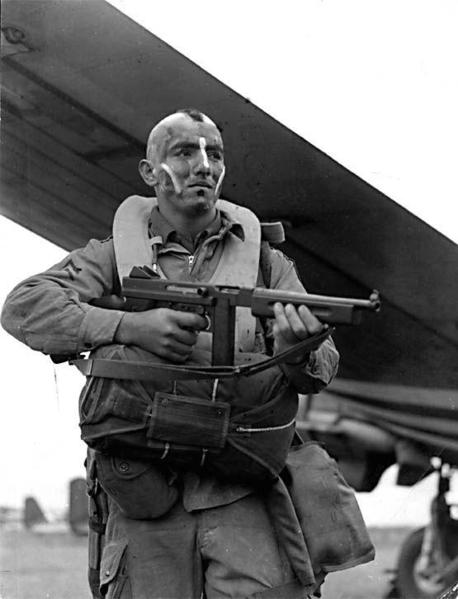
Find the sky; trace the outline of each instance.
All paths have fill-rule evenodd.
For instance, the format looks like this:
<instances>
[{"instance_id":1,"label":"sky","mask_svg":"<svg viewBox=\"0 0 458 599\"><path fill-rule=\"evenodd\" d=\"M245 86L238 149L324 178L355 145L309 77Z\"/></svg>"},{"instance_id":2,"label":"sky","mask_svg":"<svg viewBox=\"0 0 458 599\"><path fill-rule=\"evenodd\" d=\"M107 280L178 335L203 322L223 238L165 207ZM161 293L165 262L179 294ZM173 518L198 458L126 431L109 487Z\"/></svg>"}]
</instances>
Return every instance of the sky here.
<instances>
[{"instance_id":1,"label":"sky","mask_svg":"<svg viewBox=\"0 0 458 599\"><path fill-rule=\"evenodd\" d=\"M114 4L194 61L358 175L452 239L458 241L457 215L456 144L458 137L458 35L458 3L453 1L395 0L307 0L210 2L203 0L197 4L179 0L172 3L135 0L111 0ZM3 483L0 489L0 505L20 505L27 494L34 494L46 508L66 506L68 479L83 475L84 448L77 425L77 397L83 381L81 375L67 365L53 366L49 359L28 349L0 330L0 357L4 366L2 378L3 400L0 404L0 461ZM0 216L0 302L16 282L51 265L65 255L62 250ZM410 489L393 487L394 471L390 469L377 492L358 496L368 524L425 523L434 481L428 480Z\"/></svg>"}]
</instances>

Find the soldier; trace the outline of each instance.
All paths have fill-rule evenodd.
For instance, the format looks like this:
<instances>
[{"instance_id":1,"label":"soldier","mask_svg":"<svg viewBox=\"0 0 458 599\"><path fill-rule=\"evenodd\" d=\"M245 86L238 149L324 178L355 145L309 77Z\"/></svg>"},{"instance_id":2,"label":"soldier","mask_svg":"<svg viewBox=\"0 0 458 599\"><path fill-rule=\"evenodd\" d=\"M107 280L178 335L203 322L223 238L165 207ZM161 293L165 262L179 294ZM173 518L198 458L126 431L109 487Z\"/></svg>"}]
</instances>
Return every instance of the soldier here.
<instances>
[{"instance_id":1,"label":"soldier","mask_svg":"<svg viewBox=\"0 0 458 599\"><path fill-rule=\"evenodd\" d=\"M252 286L263 284L274 289L305 292L292 262L278 250L268 248L268 284L259 266L259 222L249 210L218 200L225 172L223 141L217 127L207 116L194 109L183 109L162 119L152 130L148 139L146 157L138 165L143 181L155 191L156 199L134 196L122 204L115 219L113 236L103 241L91 240L85 248L73 251L62 262L18 285L10 294L3 308L2 323L6 330L33 349L49 354L72 355L87 351L102 357L129 359L129 351L137 357L186 366L208 348L207 319L200 314L161 307L138 312L125 311L121 300L108 309L96 304L99 297L121 295L120 280L134 266L147 264L153 274L173 280ZM93 589L95 596L143 599L227 598L307 597L318 583L312 581L308 586L296 577L285 542L279 542L277 530L266 505L266 489L246 480L192 466L159 465L123 452L116 454L116 445L97 447L89 466L108 493L108 512L100 577ZM323 324L305 307L276 304L274 321L263 328L257 323L239 315L236 344L241 360L247 352L266 352L266 339L272 338L275 355L323 331ZM309 348L276 368L272 380L285 396L281 409L296 410L297 393L316 393L329 384L337 371L338 353L329 337L311 352ZM159 387L154 382L132 392L135 382L127 384L100 379L87 385L80 402L82 431L94 431L103 419L100 410L109 404L125 406L139 395L147 403ZM230 405L232 388L194 381L193 393L214 401L221 393ZM276 428L289 431L288 444L295 426L291 423ZM171 380L162 381L161 391L171 391ZM252 387L247 401L261 401ZM189 389L178 396L190 395Z\"/></svg>"}]
</instances>

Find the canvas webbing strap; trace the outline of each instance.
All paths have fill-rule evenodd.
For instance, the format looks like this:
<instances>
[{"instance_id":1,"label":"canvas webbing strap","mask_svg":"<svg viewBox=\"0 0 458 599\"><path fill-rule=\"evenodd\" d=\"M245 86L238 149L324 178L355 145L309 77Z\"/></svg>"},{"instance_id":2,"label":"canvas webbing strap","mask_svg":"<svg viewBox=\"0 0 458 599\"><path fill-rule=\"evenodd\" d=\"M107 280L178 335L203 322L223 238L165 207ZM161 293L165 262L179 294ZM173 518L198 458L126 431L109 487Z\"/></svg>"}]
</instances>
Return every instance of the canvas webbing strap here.
<instances>
[{"instance_id":1,"label":"canvas webbing strap","mask_svg":"<svg viewBox=\"0 0 458 599\"><path fill-rule=\"evenodd\" d=\"M74 365L86 376L94 376L104 378L134 380L154 380L157 376L157 372L168 372L173 380L223 378L228 378L236 376L248 376L256 374L274 366L285 362L289 359L294 357L302 352L310 352L319 347L333 332L334 328L328 328L318 334L310 337L298 343L289 349L282 352L273 357L254 364L248 364L229 366L220 365L216 366L184 366L165 363L143 362L128 362L121 360L114 360L93 358L72 360L70 364Z\"/></svg>"}]
</instances>

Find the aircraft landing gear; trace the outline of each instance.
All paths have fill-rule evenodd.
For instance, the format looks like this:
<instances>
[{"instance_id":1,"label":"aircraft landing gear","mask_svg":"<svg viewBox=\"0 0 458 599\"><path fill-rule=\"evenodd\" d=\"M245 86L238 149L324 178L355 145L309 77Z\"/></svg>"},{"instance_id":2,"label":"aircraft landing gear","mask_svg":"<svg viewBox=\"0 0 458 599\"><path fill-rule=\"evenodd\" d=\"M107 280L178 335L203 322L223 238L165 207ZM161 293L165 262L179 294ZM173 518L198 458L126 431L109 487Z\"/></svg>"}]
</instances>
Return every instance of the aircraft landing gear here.
<instances>
[{"instance_id":1,"label":"aircraft landing gear","mask_svg":"<svg viewBox=\"0 0 458 599\"><path fill-rule=\"evenodd\" d=\"M398 568L396 585L402 599L436 599L444 589L446 585L441 577L442 561L440 554L432 545L432 532L430 527L418 529L408 536L402 545L398 560Z\"/></svg>"},{"instance_id":2,"label":"aircraft landing gear","mask_svg":"<svg viewBox=\"0 0 458 599\"><path fill-rule=\"evenodd\" d=\"M436 468L439 474L437 495L433 500L431 506L431 521L428 526L419 529L410 534L404 542L400 550L397 567L397 574L394 585L400 599L438 599L442 592L458 581L458 521L452 518L450 511L451 506L446 502L446 494L450 488L451 471L448 465L441 465Z\"/></svg>"}]
</instances>

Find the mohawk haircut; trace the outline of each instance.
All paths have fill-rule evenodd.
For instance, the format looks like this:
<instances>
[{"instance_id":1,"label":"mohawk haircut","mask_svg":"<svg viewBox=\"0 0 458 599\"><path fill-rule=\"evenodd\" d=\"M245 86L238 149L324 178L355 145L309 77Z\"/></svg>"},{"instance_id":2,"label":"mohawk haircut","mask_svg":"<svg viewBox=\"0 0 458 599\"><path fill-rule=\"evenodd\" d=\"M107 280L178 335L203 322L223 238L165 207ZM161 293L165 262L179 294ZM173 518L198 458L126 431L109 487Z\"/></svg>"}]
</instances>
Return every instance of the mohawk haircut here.
<instances>
[{"instance_id":1,"label":"mohawk haircut","mask_svg":"<svg viewBox=\"0 0 458 599\"><path fill-rule=\"evenodd\" d=\"M187 108L183 108L176 110L176 113L181 113L185 114L191 118L193 120L197 122L203 122L205 118L205 116L202 112L195 108L189 107Z\"/></svg>"},{"instance_id":2,"label":"mohawk haircut","mask_svg":"<svg viewBox=\"0 0 458 599\"><path fill-rule=\"evenodd\" d=\"M205 119L209 117L196 108L190 107L186 107L188 108L183 108L176 110L176 113L184 114L188 116L193 120L197 122L204 122ZM213 121L219 132L222 133L223 129L217 122Z\"/></svg>"}]
</instances>

